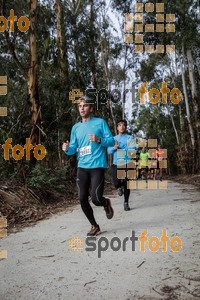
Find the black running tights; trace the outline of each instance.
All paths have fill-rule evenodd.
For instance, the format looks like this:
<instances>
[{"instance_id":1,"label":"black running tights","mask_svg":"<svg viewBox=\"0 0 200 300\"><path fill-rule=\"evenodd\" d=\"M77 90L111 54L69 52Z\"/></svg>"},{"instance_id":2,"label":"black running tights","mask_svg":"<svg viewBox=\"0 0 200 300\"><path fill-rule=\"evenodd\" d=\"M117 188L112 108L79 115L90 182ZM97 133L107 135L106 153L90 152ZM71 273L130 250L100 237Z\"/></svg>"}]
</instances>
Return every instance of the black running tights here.
<instances>
[{"instance_id":1,"label":"black running tights","mask_svg":"<svg viewBox=\"0 0 200 300\"><path fill-rule=\"evenodd\" d=\"M123 180L117 178L117 165L114 165L113 163L112 168L113 182L115 186L115 188L119 188L123 186L124 188L124 202L127 203L128 203L130 194L130 189L127 188L127 184L128 180L127 178Z\"/></svg>"},{"instance_id":2,"label":"black running tights","mask_svg":"<svg viewBox=\"0 0 200 300\"><path fill-rule=\"evenodd\" d=\"M104 174L105 170L104 168L88 169L82 168L78 168L77 171L77 180L76 180L81 207L87 218L91 224L92 225L97 225L97 224L94 217L93 210L90 204L88 198L90 194L93 203L97 206L105 206L107 203L106 199L103 197L104 187Z\"/></svg>"}]
</instances>

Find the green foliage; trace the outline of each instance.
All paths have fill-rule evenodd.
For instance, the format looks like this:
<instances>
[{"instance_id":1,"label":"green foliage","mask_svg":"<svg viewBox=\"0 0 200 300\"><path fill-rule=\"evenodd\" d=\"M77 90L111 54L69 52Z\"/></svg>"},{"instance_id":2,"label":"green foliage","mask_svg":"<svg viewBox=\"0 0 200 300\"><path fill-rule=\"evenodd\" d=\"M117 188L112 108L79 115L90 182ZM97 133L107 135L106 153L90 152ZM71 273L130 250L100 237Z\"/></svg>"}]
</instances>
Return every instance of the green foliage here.
<instances>
[{"instance_id":1,"label":"green foliage","mask_svg":"<svg viewBox=\"0 0 200 300\"><path fill-rule=\"evenodd\" d=\"M32 171L27 179L27 184L30 186L35 188L39 190L46 189L52 189L61 190L66 187L65 186L64 184L66 180L66 168L57 168L53 170L48 169L43 167L42 165L38 163Z\"/></svg>"},{"instance_id":2,"label":"green foliage","mask_svg":"<svg viewBox=\"0 0 200 300\"><path fill-rule=\"evenodd\" d=\"M104 56L108 63L108 76L110 86L122 90L124 79L128 84L128 77L138 79L149 82L149 88L154 87L158 88L164 77L170 89L174 88L173 79L178 88L183 92L181 74L176 74L175 68L171 71L170 67L171 61L168 55L157 54L142 56L133 53L132 45L125 47L120 36L116 37L116 30L106 8L106 1L93 1L93 20L92 22L90 1L81 1L76 13L71 2L63 0L63 17L62 22L64 29L64 64L61 64L57 36L57 23L55 11L55 1L38 1L37 18L37 25L38 87L41 110L40 143L46 146L48 154L48 160L47 167L42 167L39 163L28 176L28 184L37 188L62 185L58 180L60 171L61 181L65 179L65 169L56 169L52 172L48 172L50 167L60 164L60 148L63 141L69 138L71 129L79 116L76 107L69 99L69 93L72 89L77 88L83 91L92 83L92 72L96 74L97 89L107 88L108 82L105 73ZM1 75L8 75L8 94L0 97L0 106L8 106L8 116L0 119L0 141L1 145L9 137L13 138L13 145L19 144L24 145L31 132L30 119L30 108L28 95L27 82L9 52L5 38L2 33L0 43L0 50L1 56L0 63ZM170 1L165 1L165 13L176 13L176 31L174 35L149 33L145 37L145 41L166 44L173 42L181 52L183 42L185 48L192 47L193 55L196 60L195 75L198 79L198 62L200 58L200 40L198 31L199 21L197 13L198 0ZM136 102L132 108L132 128L136 134L141 132L148 137L157 137L168 150L174 153L176 141L169 113L163 105L140 107L138 96ZM14 48L16 56L24 70L28 70L30 57L29 48L29 39L30 31L22 33L18 29L14 34L10 33L10 38ZM27 175L19 176L21 162L11 161L5 161L0 157L0 175L2 180L11 180L23 182ZM12 3L4 0L6 6L5 15L9 16L9 11L12 7L18 17L29 14L27 0L17 0ZM121 20L125 12L132 12L133 0L112 0L111 5ZM95 115L105 118L114 133L109 105L105 105L101 110L97 111ZM180 130L178 108L170 104L169 108L178 130ZM122 103L113 104L113 109L116 121L122 117ZM190 97L190 84L187 69L185 74L188 92ZM188 132L184 103L181 103L185 122L185 131ZM123 65L127 49L127 62L125 69ZM150 1L155 4L156 0Z\"/></svg>"}]
</instances>

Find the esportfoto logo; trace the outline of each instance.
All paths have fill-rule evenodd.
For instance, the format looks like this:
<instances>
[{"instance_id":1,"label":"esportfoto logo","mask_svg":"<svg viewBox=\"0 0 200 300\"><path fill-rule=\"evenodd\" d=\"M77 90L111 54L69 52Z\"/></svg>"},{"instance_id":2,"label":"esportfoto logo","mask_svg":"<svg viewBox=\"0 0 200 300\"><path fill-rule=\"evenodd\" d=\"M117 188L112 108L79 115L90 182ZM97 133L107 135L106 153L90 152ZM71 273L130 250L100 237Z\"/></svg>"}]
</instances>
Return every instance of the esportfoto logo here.
<instances>
[{"instance_id":1,"label":"esportfoto logo","mask_svg":"<svg viewBox=\"0 0 200 300\"><path fill-rule=\"evenodd\" d=\"M156 236L148 237L148 230L143 230L140 236L136 236L134 229L130 237L125 237L123 240L116 236L111 238L110 241L105 237L99 237L97 241L96 236L92 237L86 237L85 242L86 247L83 249L84 241L79 237L75 237L69 240L69 248L74 252L83 252L84 250L88 252L93 252L97 250L97 254L98 258L101 258L102 252L106 252L110 246L110 249L115 252L121 250L124 252L127 251L127 243L131 240L131 250L136 251L135 244L137 240L139 243L139 251L143 253L148 249L151 252L158 252L160 249L163 253L168 251L168 246L172 252L179 252L182 248L182 241L179 236L173 236L171 239L167 234L167 229L162 229L162 235L159 237Z\"/></svg>"}]
</instances>

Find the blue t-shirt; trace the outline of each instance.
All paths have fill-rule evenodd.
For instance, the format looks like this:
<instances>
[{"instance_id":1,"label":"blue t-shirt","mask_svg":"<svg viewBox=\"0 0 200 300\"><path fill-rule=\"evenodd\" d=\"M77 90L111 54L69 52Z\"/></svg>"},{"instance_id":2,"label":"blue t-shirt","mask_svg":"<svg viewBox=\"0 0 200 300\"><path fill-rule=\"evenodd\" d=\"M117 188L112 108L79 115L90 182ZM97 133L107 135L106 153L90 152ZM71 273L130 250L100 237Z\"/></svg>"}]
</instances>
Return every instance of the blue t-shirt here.
<instances>
[{"instance_id":1,"label":"blue t-shirt","mask_svg":"<svg viewBox=\"0 0 200 300\"><path fill-rule=\"evenodd\" d=\"M115 141L118 141L118 149L121 149L126 150L120 154L123 154L119 156L122 156L118 158L119 154L117 154L117 150L113 150L115 149L113 147L109 147L108 150L108 154L113 154L113 164L115 165L119 165L120 163L120 161L125 160L127 161L133 159L129 157L128 156L128 150L132 150L135 151L137 147L136 145L136 141L135 137L126 133L122 135L118 135L114 137Z\"/></svg>"},{"instance_id":2,"label":"blue t-shirt","mask_svg":"<svg viewBox=\"0 0 200 300\"><path fill-rule=\"evenodd\" d=\"M91 119L85 122L79 122L74 125L72 129L68 151L64 152L68 155L72 155L78 152L78 167L94 169L95 168L107 168L107 162L106 155L107 147L114 145L114 139L112 134L105 120L97 117L92 117ZM101 139L100 144L94 142L90 142L88 134L94 134Z\"/></svg>"}]
</instances>

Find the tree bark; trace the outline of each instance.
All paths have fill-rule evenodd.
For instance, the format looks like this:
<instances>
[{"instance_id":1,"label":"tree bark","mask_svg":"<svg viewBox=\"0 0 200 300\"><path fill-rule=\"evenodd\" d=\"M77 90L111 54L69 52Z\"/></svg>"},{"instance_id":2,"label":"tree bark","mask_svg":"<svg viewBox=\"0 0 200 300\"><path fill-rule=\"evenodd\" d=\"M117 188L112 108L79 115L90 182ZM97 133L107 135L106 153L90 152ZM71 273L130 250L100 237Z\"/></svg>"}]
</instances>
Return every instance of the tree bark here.
<instances>
[{"instance_id":1,"label":"tree bark","mask_svg":"<svg viewBox=\"0 0 200 300\"><path fill-rule=\"evenodd\" d=\"M57 41L59 52L59 63L60 69L61 89L65 89L67 80L69 76L68 69L68 61L66 49L65 36L63 22L64 22L63 17L63 8L62 1L60 0L55 0L55 10L57 21ZM62 166L62 157L60 143L60 133L59 124L58 122L57 129L57 144L58 158L59 166ZM61 101L57 101L56 102L56 115L57 119L59 119L59 115L61 115ZM61 93L59 93L59 99L61 100L60 97Z\"/></svg>"},{"instance_id":2,"label":"tree bark","mask_svg":"<svg viewBox=\"0 0 200 300\"><path fill-rule=\"evenodd\" d=\"M55 3L55 9L57 21L57 40L59 52L59 56L60 72L62 84L64 85L64 78L68 79L68 60L67 56L65 38L64 29L63 22L64 24L63 17L63 8L62 1L60 0L56 0Z\"/></svg>"},{"instance_id":3,"label":"tree bark","mask_svg":"<svg viewBox=\"0 0 200 300\"><path fill-rule=\"evenodd\" d=\"M176 128L176 127L173 116L171 113L168 103L167 105L167 109L171 119L173 128L176 136L177 144L180 145L180 141L177 129ZM175 82L174 75L172 75L172 80L174 86L175 86ZM170 64L170 68L171 74L173 74L172 68Z\"/></svg>"},{"instance_id":4,"label":"tree bark","mask_svg":"<svg viewBox=\"0 0 200 300\"><path fill-rule=\"evenodd\" d=\"M122 106L122 119L126 118L125 117L125 111L126 95L126 67L127 57L127 53L128 49L126 44L125 46L125 56L123 71L124 75L123 88Z\"/></svg>"},{"instance_id":5,"label":"tree bark","mask_svg":"<svg viewBox=\"0 0 200 300\"><path fill-rule=\"evenodd\" d=\"M110 84L108 72L108 51L107 47L105 48L102 47L103 59L105 75L106 80L107 84L107 89L109 92L110 88ZM115 118L114 115L112 106L112 102L110 98L109 99L109 104L111 116L114 128L115 135L117 135L117 131Z\"/></svg>"},{"instance_id":6,"label":"tree bark","mask_svg":"<svg viewBox=\"0 0 200 300\"><path fill-rule=\"evenodd\" d=\"M36 33L37 23L36 16L37 4L37 0L30 0L29 4L29 8L30 30L29 44L30 54L30 64L28 72L28 93L30 101L31 109L31 128L32 126L30 137L31 143L35 146L40 143L40 132L38 126L40 125L41 115L40 111L38 87L37 68L37 56ZM36 162L36 161L35 157L31 156L31 162L34 166Z\"/></svg>"},{"instance_id":7,"label":"tree bark","mask_svg":"<svg viewBox=\"0 0 200 300\"><path fill-rule=\"evenodd\" d=\"M190 138L192 147L192 155L193 167L192 165L193 172L194 174L195 164L195 139L193 127L191 121L189 106L187 91L186 87L185 74L185 69L184 65L181 60L180 54L178 51L178 55L181 72L182 77L182 81L184 93L185 102L187 118L188 125L190 134ZM183 54L184 56L184 51Z\"/></svg>"},{"instance_id":8,"label":"tree bark","mask_svg":"<svg viewBox=\"0 0 200 300\"><path fill-rule=\"evenodd\" d=\"M197 136L197 150L196 154L197 164L196 169L199 170L200 164L200 105L198 102L197 88L196 85L194 71L194 67L193 69L194 64L191 50L189 49L188 48L186 52L187 56L189 71L189 75L191 86L192 99L193 103L194 111L195 124Z\"/></svg>"},{"instance_id":9,"label":"tree bark","mask_svg":"<svg viewBox=\"0 0 200 300\"><path fill-rule=\"evenodd\" d=\"M90 0L90 33L91 37L90 42L90 67L92 75L92 81L93 87L97 89L96 69L95 51L94 44L94 36L95 32L94 15L94 1L92 0Z\"/></svg>"},{"instance_id":10,"label":"tree bark","mask_svg":"<svg viewBox=\"0 0 200 300\"><path fill-rule=\"evenodd\" d=\"M27 83L28 87L28 93L30 105L31 114L30 125L31 123L30 141L33 146L39 145L40 141L40 125L41 115L39 101L38 85L37 74L37 57L36 34L36 29L37 25L36 16L37 4L37 0L29 0L29 14L30 26L29 30L30 32L29 41L29 45L30 61L28 71L26 69L22 64L17 56L16 51L14 44L10 40L8 31L4 32L8 49L14 61L18 67ZM33 165L35 165L37 161L33 154L33 151L31 151L30 162ZM6 10L5 9L5 1L3 1L2 11Z\"/></svg>"},{"instance_id":11,"label":"tree bark","mask_svg":"<svg viewBox=\"0 0 200 300\"><path fill-rule=\"evenodd\" d=\"M170 111L168 104L167 105L167 109L170 116L173 128L175 133L177 144L180 145L179 135L178 134L174 120L174 119Z\"/></svg>"}]
</instances>

